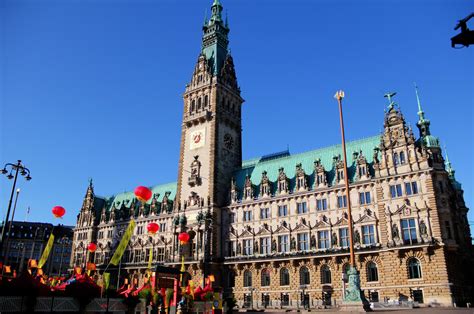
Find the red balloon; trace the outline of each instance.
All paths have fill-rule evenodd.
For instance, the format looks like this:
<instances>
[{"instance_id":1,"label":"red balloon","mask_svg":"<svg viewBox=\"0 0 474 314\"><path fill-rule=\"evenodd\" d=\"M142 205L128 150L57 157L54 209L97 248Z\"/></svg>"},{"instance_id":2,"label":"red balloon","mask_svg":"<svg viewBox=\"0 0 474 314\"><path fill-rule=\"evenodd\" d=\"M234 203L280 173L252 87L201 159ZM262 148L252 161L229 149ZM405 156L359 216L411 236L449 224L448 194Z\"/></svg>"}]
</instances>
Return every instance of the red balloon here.
<instances>
[{"instance_id":1,"label":"red balloon","mask_svg":"<svg viewBox=\"0 0 474 314\"><path fill-rule=\"evenodd\" d=\"M183 232L178 235L178 237L179 241L183 244L185 244L189 241L190 237L188 233L184 232Z\"/></svg>"},{"instance_id":2,"label":"red balloon","mask_svg":"<svg viewBox=\"0 0 474 314\"><path fill-rule=\"evenodd\" d=\"M89 252L93 253L94 252L97 250L97 245L95 243L91 243L89 244L87 250L88 248Z\"/></svg>"},{"instance_id":3,"label":"red balloon","mask_svg":"<svg viewBox=\"0 0 474 314\"><path fill-rule=\"evenodd\" d=\"M147 227L148 233L153 234L154 234L159 231L159 225L156 223L152 222L147 225Z\"/></svg>"},{"instance_id":4,"label":"red balloon","mask_svg":"<svg viewBox=\"0 0 474 314\"><path fill-rule=\"evenodd\" d=\"M134 191L134 193L138 200L139 200L144 203L145 202L147 202L152 196L152 192L149 188L142 186L138 186Z\"/></svg>"},{"instance_id":5,"label":"red balloon","mask_svg":"<svg viewBox=\"0 0 474 314\"><path fill-rule=\"evenodd\" d=\"M54 206L56 207L53 207L52 211L53 215L57 218L61 218L63 217L65 213L65 209L63 207L59 206Z\"/></svg>"}]
</instances>

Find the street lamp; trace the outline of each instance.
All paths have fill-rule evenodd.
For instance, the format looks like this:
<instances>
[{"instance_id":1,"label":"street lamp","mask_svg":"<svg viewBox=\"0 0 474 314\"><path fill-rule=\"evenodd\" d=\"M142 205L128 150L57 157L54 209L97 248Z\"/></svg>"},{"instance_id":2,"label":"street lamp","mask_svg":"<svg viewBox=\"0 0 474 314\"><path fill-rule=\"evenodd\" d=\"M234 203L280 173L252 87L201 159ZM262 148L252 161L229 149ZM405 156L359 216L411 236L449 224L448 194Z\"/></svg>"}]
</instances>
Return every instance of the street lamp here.
<instances>
[{"instance_id":1,"label":"street lamp","mask_svg":"<svg viewBox=\"0 0 474 314\"><path fill-rule=\"evenodd\" d=\"M342 104L342 100L345 95L343 90L338 90L334 96L338 102L340 121L342 143L344 172L344 177L346 193L347 203L348 226L349 236L350 260L350 266L347 272L348 280L348 286L344 295L344 301L346 307L362 310L360 308L365 300L361 294L360 285L360 278L355 263L353 233L353 223L352 219L348 173L347 164L347 160L343 117Z\"/></svg>"},{"instance_id":2,"label":"street lamp","mask_svg":"<svg viewBox=\"0 0 474 314\"><path fill-rule=\"evenodd\" d=\"M5 164L4 168L1 171L1 173L6 175L8 172L7 179L14 179L10 198L6 216L2 229L0 241L0 256L3 256L3 247L5 236L5 230L8 223L13 197L15 191L17 179L19 173L24 176L27 181L31 180L30 170L23 165L19 159L16 164L9 163ZM15 171L15 175L11 174Z\"/></svg>"}]
</instances>

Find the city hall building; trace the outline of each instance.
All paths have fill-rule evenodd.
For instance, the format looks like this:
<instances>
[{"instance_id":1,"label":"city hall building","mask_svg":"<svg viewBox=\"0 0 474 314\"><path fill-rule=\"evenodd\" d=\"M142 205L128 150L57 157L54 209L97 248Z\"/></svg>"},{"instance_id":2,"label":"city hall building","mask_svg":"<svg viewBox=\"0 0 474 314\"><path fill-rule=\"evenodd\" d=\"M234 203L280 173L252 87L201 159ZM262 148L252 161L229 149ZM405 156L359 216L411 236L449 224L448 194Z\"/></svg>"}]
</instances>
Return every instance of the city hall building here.
<instances>
[{"instance_id":1,"label":"city hall building","mask_svg":"<svg viewBox=\"0 0 474 314\"><path fill-rule=\"evenodd\" d=\"M298 308L304 303L312 307L324 304L338 304L343 297L344 274L349 258L349 242L342 151L339 144L298 154L286 151L242 161L242 98L232 57L228 49L228 23L222 19L222 4L214 0L211 17L203 26L202 47L190 80L185 89L177 182L152 186L153 197L145 204L138 202L132 191L105 198L97 196L90 182L75 227L71 266L84 264L84 260L93 261L102 270L106 267L130 220L134 219L137 225L119 266L110 267L112 285L120 277L120 285L125 278L138 284L146 276L150 247L153 252L153 264L173 265L179 268L184 255L186 269L199 284L206 275L213 274L226 293L233 293L240 307ZM418 135L414 134L398 106L389 97L385 115L380 117L383 133L347 143L347 152L353 220L356 266L360 272L361 286L367 298L373 301L394 300L413 300L427 304L457 305L472 301L473 291L472 266L474 261L466 207L461 186L447 157L443 157L438 138L430 133L430 123L418 102ZM147 234L146 227L149 222L157 222L161 228L154 237ZM181 246L178 237L179 232L189 232L190 242ZM96 242L99 248L92 255L86 251L89 242Z\"/></svg>"}]
</instances>

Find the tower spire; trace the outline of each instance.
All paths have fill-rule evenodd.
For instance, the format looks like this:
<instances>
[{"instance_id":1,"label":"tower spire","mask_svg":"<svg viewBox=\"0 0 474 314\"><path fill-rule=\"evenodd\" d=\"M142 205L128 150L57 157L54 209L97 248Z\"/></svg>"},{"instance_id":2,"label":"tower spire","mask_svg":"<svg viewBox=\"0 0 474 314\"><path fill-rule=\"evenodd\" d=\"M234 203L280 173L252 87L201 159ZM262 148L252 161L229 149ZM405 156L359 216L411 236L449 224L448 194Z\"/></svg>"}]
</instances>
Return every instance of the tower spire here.
<instances>
[{"instance_id":1,"label":"tower spire","mask_svg":"<svg viewBox=\"0 0 474 314\"><path fill-rule=\"evenodd\" d=\"M421 104L419 97L418 88L416 84L416 82L414 82L415 91L417 100L418 108L418 113L417 113L419 117L420 121L424 120L424 113L422 109Z\"/></svg>"},{"instance_id":2,"label":"tower spire","mask_svg":"<svg viewBox=\"0 0 474 314\"><path fill-rule=\"evenodd\" d=\"M454 178L454 175L455 171L452 166L451 161L450 163L449 158L446 146L444 146L445 156L445 161L446 169L450 177Z\"/></svg>"}]
</instances>

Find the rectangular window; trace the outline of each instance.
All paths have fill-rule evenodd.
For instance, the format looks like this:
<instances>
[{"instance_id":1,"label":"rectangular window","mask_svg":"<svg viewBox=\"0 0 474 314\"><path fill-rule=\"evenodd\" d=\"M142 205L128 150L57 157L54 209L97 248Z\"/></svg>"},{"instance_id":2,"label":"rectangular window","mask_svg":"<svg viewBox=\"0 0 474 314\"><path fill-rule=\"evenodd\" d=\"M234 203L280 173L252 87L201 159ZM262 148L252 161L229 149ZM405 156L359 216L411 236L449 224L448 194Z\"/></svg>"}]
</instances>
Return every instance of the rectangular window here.
<instances>
[{"instance_id":1,"label":"rectangular window","mask_svg":"<svg viewBox=\"0 0 474 314\"><path fill-rule=\"evenodd\" d=\"M243 240L243 255L251 255L253 254L253 250L252 241L251 239L246 239L248 240Z\"/></svg>"},{"instance_id":2,"label":"rectangular window","mask_svg":"<svg viewBox=\"0 0 474 314\"><path fill-rule=\"evenodd\" d=\"M359 195L359 201L360 205L369 204L371 203L371 199L370 192L360 192Z\"/></svg>"},{"instance_id":3,"label":"rectangular window","mask_svg":"<svg viewBox=\"0 0 474 314\"><path fill-rule=\"evenodd\" d=\"M288 210L287 205L279 205L278 208L278 216L283 217L288 215Z\"/></svg>"},{"instance_id":4,"label":"rectangular window","mask_svg":"<svg viewBox=\"0 0 474 314\"><path fill-rule=\"evenodd\" d=\"M327 210L327 200L325 199L319 199L316 201L317 209L318 211L322 211Z\"/></svg>"},{"instance_id":5,"label":"rectangular window","mask_svg":"<svg viewBox=\"0 0 474 314\"><path fill-rule=\"evenodd\" d=\"M412 187L412 190L413 194L418 194L418 191L417 182L413 182L411 183Z\"/></svg>"},{"instance_id":6,"label":"rectangular window","mask_svg":"<svg viewBox=\"0 0 474 314\"><path fill-rule=\"evenodd\" d=\"M417 242L417 236L416 232L415 219L413 218L410 218L406 219L402 219L401 222L402 235L404 243L405 244L416 244Z\"/></svg>"},{"instance_id":7,"label":"rectangular window","mask_svg":"<svg viewBox=\"0 0 474 314\"><path fill-rule=\"evenodd\" d=\"M342 196L338 196L337 201L338 208L343 208L347 207L347 199L346 195Z\"/></svg>"},{"instance_id":8,"label":"rectangular window","mask_svg":"<svg viewBox=\"0 0 474 314\"><path fill-rule=\"evenodd\" d=\"M374 244L375 244L375 240L374 225L365 225L367 226L362 226L362 230L363 244L369 245Z\"/></svg>"},{"instance_id":9,"label":"rectangular window","mask_svg":"<svg viewBox=\"0 0 474 314\"><path fill-rule=\"evenodd\" d=\"M270 218L270 208L260 208L260 218L262 219L266 219Z\"/></svg>"},{"instance_id":10,"label":"rectangular window","mask_svg":"<svg viewBox=\"0 0 474 314\"><path fill-rule=\"evenodd\" d=\"M297 203L297 213L300 214L307 213L307 203L305 202L300 202L302 203Z\"/></svg>"},{"instance_id":11,"label":"rectangular window","mask_svg":"<svg viewBox=\"0 0 474 314\"><path fill-rule=\"evenodd\" d=\"M265 237L260 239L260 248L261 254L270 254L271 252L271 242L269 237Z\"/></svg>"},{"instance_id":12,"label":"rectangular window","mask_svg":"<svg viewBox=\"0 0 474 314\"><path fill-rule=\"evenodd\" d=\"M233 213L229 215L230 224L231 223L235 223L235 213L234 215Z\"/></svg>"},{"instance_id":13,"label":"rectangular window","mask_svg":"<svg viewBox=\"0 0 474 314\"><path fill-rule=\"evenodd\" d=\"M288 235L279 235L278 238L279 252L288 252L289 250L289 244Z\"/></svg>"},{"instance_id":14,"label":"rectangular window","mask_svg":"<svg viewBox=\"0 0 474 314\"><path fill-rule=\"evenodd\" d=\"M390 188L391 197L394 198L403 196L402 192L402 188L401 184L397 184L395 185L391 185Z\"/></svg>"},{"instance_id":15,"label":"rectangular window","mask_svg":"<svg viewBox=\"0 0 474 314\"><path fill-rule=\"evenodd\" d=\"M165 261L165 248L158 248L157 251L158 261Z\"/></svg>"},{"instance_id":16,"label":"rectangular window","mask_svg":"<svg viewBox=\"0 0 474 314\"><path fill-rule=\"evenodd\" d=\"M281 297L281 306L289 306L289 295L287 294L283 294L282 292Z\"/></svg>"},{"instance_id":17,"label":"rectangular window","mask_svg":"<svg viewBox=\"0 0 474 314\"><path fill-rule=\"evenodd\" d=\"M166 232L166 223L161 223L160 222L159 227L160 225L159 232Z\"/></svg>"},{"instance_id":18,"label":"rectangular window","mask_svg":"<svg viewBox=\"0 0 474 314\"><path fill-rule=\"evenodd\" d=\"M243 217L243 221L251 221L252 219L252 211L250 210L246 211L244 211L243 214L244 214Z\"/></svg>"},{"instance_id":19,"label":"rectangular window","mask_svg":"<svg viewBox=\"0 0 474 314\"><path fill-rule=\"evenodd\" d=\"M321 249L326 249L330 248L329 230L325 230L323 231L318 231L318 248Z\"/></svg>"},{"instance_id":20,"label":"rectangular window","mask_svg":"<svg viewBox=\"0 0 474 314\"><path fill-rule=\"evenodd\" d=\"M298 243L298 249L301 251L305 251L309 249L308 236L308 234L306 233L301 233L297 235Z\"/></svg>"},{"instance_id":21,"label":"rectangular window","mask_svg":"<svg viewBox=\"0 0 474 314\"><path fill-rule=\"evenodd\" d=\"M451 230L450 223L449 221L445 221L445 224L447 236L448 239L452 239L452 234Z\"/></svg>"},{"instance_id":22,"label":"rectangular window","mask_svg":"<svg viewBox=\"0 0 474 314\"><path fill-rule=\"evenodd\" d=\"M349 247L349 237L348 228L341 228L340 230L339 228L340 245L342 248L346 248Z\"/></svg>"}]
</instances>

